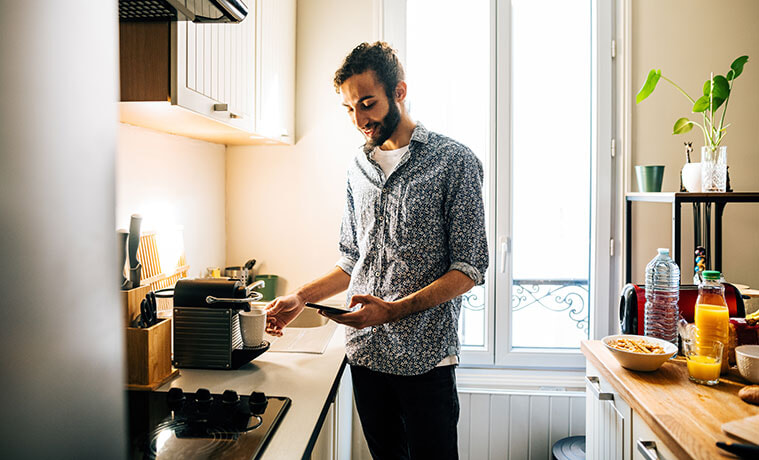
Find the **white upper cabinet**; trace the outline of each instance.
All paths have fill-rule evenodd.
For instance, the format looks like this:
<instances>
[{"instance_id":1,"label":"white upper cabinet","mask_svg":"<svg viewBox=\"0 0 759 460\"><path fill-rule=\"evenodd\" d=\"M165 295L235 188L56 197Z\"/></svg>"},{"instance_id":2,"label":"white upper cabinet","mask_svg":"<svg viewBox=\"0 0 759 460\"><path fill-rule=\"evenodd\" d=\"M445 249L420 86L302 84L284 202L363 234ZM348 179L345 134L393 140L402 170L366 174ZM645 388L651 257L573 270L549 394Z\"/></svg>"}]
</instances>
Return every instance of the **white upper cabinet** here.
<instances>
[{"instance_id":1,"label":"white upper cabinet","mask_svg":"<svg viewBox=\"0 0 759 460\"><path fill-rule=\"evenodd\" d=\"M198 24L185 21L172 23L172 62L172 78L171 99L172 103L213 119L252 133L256 131L254 115L255 100L256 24L255 10L251 9L247 17L239 24Z\"/></svg>"},{"instance_id":2,"label":"white upper cabinet","mask_svg":"<svg viewBox=\"0 0 759 460\"><path fill-rule=\"evenodd\" d=\"M295 34L296 0L247 0L248 15L240 24L212 24L183 21L159 24L121 23L121 64L122 90L121 121L171 133L226 144L294 143Z\"/></svg>"},{"instance_id":3,"label":"white upper cabinet","mask_svg":"<svg viewBox=\"0 0 759 460\"><path fill-rule=\"evenodd\" d=\"M256 100L256 130L258 134L287 143L294 143L294 114L295 36L296 0L257 0L256 11L257 23Z\"/></svg>"}]
</instances>

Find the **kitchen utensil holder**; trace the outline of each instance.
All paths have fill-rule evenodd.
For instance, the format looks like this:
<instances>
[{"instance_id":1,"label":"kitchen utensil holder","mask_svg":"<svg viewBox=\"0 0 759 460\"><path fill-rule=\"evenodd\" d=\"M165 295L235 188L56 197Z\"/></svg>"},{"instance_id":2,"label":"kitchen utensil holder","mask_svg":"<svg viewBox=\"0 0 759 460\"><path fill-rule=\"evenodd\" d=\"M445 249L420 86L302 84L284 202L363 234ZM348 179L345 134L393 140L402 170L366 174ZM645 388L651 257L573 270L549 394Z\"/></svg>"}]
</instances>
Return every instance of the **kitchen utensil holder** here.
<instances>
[{"instance_id":1,"label":"kitchen utensil holder","mask_svg":"<svg viewBox=\"0 0 759 460\"><path fill-rule=\"evenodd\" d=\"M148 328L136 328L128 327L126 331L127 339L127 381L129 385L143 386L147 389L153 389L158 387L178 372L172 368L171 359L171 319L161 319L158 323Z\"/></svg>"},{"instance_id":2,"label":"kitchen utensil holder","mask_svg":"<svg viewBox=\"0 0 759 460\"><path fill-rule=\"evenodd\" d=\"M124 326L129 327L135 318L140 315L140 303L151 290L151 285L145 285L133 289L121 291L122 304L122 308L124 312Z\"/></svg>"}]
</instances>

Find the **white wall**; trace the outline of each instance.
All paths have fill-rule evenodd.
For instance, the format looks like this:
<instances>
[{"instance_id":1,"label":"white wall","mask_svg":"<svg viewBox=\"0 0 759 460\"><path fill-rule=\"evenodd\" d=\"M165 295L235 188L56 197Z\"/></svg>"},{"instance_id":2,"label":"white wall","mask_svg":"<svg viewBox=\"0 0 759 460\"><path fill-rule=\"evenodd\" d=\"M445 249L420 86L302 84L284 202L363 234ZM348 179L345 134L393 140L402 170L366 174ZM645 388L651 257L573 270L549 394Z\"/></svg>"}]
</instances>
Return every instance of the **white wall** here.
<instances>
[{"instance_id":1,"label":"white wall","mask_svg":"<svg viewBox=\"0 0 759 460\"><path fill-rule=\"evenodd\" d=\"M759 3L754 0L671 0L664 2L656 0L632 0L632 86L635 93L640 89L650 69L657 68L694 97L698 97L711 71L724 75L735 58L745 54L751 57L742 75L736 80L725 121L731 123L723 145L728 145L728 162L733 189L744 192L759 190L759 151L755 134L759 121L759 35L754 24L759 16ZM679 172L685 161L683 141L693 141L695 161L700 161L700 148L703 144L703 137L698 127L685 135L672 136L671 132L675 119L691 115L688 101L667 82L660 81L656 90L646 101L632 107L632 150L631 165L648 164L665 164L663 191L676 191L679 187ZM730 281L759 287L759 204L727 204L724 215L723 259L725 275ZM656 247L671 247L671 211L668 205L638 204L633 206L633 281L642 282L646 263L656 254ZM692 282L693 221L691 205L684 205L682 217L682 262L683 282ZM629 191L638 191L632 168ZM633 102L635 94L628 94Z\"/></svg>"},{"instance_id":2,"label":"white wall","mask_svg":"<svg viewBox=\"0 0 759 460\"><path fill-rule=\"evenodd\" d=\"M116 227L128 229L130 216L135 213L143 215L143 230L154 230L181 225L183 229L185 250L190 277L200 276L208 266L225 266L225 146L183 137L158 132L122 123L119 125L116 188Z\"/></svg>"},{"instance_id":3,"label":"white wall","mask_svg":"<svg viewBox=\"0 0 759 460\"><path fill-rule=\"evenodd\" d=\"M373 0L352 1L321 0L297 2L296 105L296 144L290 147L274 146L248 147L230 146L227 151L227 202L228 210L227 243L227 264L239 264L250 258L258 259L257 273L274 273L281 277L280 294L290 291L332 269L339 256L338 237L345 196L346 170L349 162L363 142L361 135L353 127L331 83L334 73L347 53L361 41L372 41L374 37Z\"/></svg>"}]
</instances>

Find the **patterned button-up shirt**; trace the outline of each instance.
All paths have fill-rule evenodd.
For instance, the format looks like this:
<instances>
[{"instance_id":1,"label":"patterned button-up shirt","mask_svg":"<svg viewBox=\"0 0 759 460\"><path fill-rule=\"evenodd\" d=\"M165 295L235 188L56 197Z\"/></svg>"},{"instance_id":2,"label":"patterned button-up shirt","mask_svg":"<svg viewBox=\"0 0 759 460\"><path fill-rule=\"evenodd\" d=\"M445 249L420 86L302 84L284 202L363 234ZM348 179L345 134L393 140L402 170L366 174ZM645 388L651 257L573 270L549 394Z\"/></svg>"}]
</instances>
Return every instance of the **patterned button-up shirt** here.
<instances>
[{"instance_id":1,"label":"patterned button-up shirt","mask_svg":"<svg viewBox=\"0 0 759 460\"><path fill-rule=\"evenodd\" d=\"M371 159L371 149L364 146L348 169L347 197L339 244L342 257L337 265L351 277L346 297L368 293L390 302L405 297L425 287L453 268L467 275L477 284L483 284L488 261L482 193L483 171L481 163L467 147L449 138L427 130L418 123L412 134L408 151L388 178L377 163ZM446 356L459 355L460 347L457 331L462 298L458 298L407 316L397 321L361 329L347 328L346 354L350 363L381 372L400 375L416 375L429 371Z\"/></svg>"}]
</instances>

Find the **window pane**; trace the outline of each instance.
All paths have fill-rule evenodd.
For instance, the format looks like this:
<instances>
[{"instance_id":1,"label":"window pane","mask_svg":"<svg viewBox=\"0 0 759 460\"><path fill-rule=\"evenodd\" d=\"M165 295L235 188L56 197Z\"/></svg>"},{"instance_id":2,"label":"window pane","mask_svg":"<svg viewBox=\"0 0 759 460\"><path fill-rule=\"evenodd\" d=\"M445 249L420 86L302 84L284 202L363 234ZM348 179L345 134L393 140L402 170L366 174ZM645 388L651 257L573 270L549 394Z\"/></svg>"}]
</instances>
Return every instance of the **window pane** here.
<instances>
[{"instance_id":1,"label":"window pane","mask_svg":"<svg viewBox=\"0 0 759 460\"><path fill-rule=\"evenodd\" d=\"M590 245L591 123L591 4L589 0L512 0L512 180L513 234L512 347L579 348L579 340L588 338L588 306Z\"/></svg>"},{"instance_id":2,"label":"window pane","mask_svg":"<svg viewBox=\"0 0 759 460\"><path fill-rule=\"evenodd\" d=\"M409 107L412 117L433 131L443 134L467 145L482 160L487 178L490 136L490 0L473 0L465 2L458 0L407 0L406 65ZM486 334L486 289L480 286L465 294L459 331L464 346L484 346ZM484 192L486 211L489 207L487 198L489 185L486 180ZM485 220L491 219L489 211Z\"/></svg>"}]
</instances>

